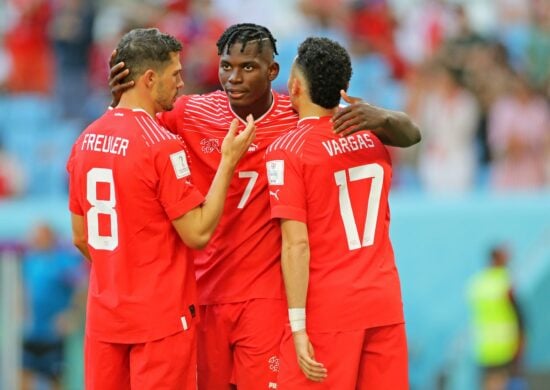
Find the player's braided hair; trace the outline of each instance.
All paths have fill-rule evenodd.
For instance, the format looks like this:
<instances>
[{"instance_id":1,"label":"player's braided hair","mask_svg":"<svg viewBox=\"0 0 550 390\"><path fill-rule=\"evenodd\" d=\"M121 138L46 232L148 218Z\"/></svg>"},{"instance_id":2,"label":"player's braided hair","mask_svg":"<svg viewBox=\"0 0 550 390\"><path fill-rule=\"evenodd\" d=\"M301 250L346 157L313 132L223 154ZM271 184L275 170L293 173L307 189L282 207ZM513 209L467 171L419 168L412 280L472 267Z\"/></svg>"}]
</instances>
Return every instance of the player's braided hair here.
<instances>
[{"instance_id":1,"label":"player's braided hair","mask_svg":"<svg viewBox=\"0 0 550 390\"><path fill-rule=\"evenodd\" d=\"M297 65L303 73L307 81L312 102L325 108L330 109L336 107L340 100L340 90L347 90L352 73L352 69L350 57L345 48L335 41L322 37L311 37L304 40L298 49L298 54L295 61Z\"/></svg>"},{"instance_id":2,"label":"player's braided hair","mask_svg":"<svg viewBox=\"0 0 550 390\"><path fill-rule=\"evenodd\" d=\"M276 40L271 33L266 27L251 23L242 23L233 25L226 29L217 42L218 55L228 52L231 46L237 42L242 43L242 47L240 51L243 52L247 44L253 41L258 42L259 51L261 51L265 43L268 42L273 50L274 54L278 54L276 47Z\"/></svg>"}]
</instances>

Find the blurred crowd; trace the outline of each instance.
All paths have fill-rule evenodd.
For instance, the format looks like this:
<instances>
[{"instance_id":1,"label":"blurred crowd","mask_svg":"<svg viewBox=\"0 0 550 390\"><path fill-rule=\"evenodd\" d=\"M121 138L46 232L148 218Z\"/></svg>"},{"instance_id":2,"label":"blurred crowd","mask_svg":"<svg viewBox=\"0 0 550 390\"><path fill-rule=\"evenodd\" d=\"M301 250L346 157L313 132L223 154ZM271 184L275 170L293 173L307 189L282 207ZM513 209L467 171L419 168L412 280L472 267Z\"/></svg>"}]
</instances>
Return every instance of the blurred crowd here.
<instances>
[{"instance_id":1,"label":"blurred crowd","mask_svg":"<svg viewBox=\"0 0 550 390\"><path fill-rule=\"evenodd\" d=\"M68 145L78 132L104 111L111 99L107 83L111 51L122 34L132 28L154 26L179 38L184 44L183 54L185 93L200 93L218 89L216 40L226 27L237 22L251 22L267 25L277 40L282 75L273 83L275 89L285 93L287 73L299 42L309 35L328 36L346 45L353 57L354 73L349 93L376 105L406 111L422 129L423 140L419 146L406 150L394 150L395 188L447 194L465 193L476 190L507 191L535 191L550 187L550 2L546 0L313 0L284 0L265 2L248 0L2 0L0 7L0 100L35 97L54 111L57 128L67 129ZM27 155L17 146L26 143L11 141L12 123L0 123L0 198L42 193L40 188L32 189L37 161L26 165ZM12 116L28 118L34 110L27 105L8 104ZM52 167L63 172L63 163ZM63 181L54 184L64 191ZM44 120L37 120L43 132ZM36 158L49 153L35 153Z\"/></svg>"}]
</instances>

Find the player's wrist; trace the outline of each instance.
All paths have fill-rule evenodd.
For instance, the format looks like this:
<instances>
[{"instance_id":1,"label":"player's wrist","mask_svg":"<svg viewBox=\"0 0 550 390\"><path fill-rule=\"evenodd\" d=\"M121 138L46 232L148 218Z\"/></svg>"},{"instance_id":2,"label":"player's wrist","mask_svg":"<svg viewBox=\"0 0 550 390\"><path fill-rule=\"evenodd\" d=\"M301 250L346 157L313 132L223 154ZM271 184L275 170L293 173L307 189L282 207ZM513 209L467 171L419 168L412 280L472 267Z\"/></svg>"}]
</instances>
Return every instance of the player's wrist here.
<instances>
[{"instance_id":1,"label":"player's wrist","mask_svg":"<svg viewBox=\"0 0 550 390\"><path fill-rule=\"evenodd\" d=\"M236 162L230 157L226 156L222 156L218 169L227 174L232 175L234 172L236 168L238 161Z\"/></svg>"},{"instance_id":2,"label":"player's wrist","mask_svg":"<svg viewBox=\"0 0 550 390\"><path fill-rule=\"evenodd\" d=\"M288 313L290 326L293 333L307 329L306 328L306 315L305 308L289 308Z\"/></svg>"}]
</instances>

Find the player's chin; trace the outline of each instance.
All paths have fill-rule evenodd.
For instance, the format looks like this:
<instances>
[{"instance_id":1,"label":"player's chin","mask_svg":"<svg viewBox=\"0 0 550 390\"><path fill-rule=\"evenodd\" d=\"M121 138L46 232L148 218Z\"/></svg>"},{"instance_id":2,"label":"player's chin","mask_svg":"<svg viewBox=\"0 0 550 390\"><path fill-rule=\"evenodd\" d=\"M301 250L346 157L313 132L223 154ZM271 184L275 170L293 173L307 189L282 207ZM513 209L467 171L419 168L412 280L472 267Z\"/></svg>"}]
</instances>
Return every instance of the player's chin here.
<instances>
[{"instance_id":1,"label":"player's chin","mask_svg":"<svg viewBox=\"0 0 550 390\"><path fill-rule=\"evenodd\" d=\"M246 107L252 104L253 102L249 99L245 97L233 98L229 95L228 94L228 99L231 106L236 107Z\"/></svg>"},{"instance_id":2,"label":"player's chin","mask_svg":"<svg viewBox=\"0 0 550 390\"><path fill-rule=\"evenodd\" d=\"M164 104L163 103L162 107L164 111L171 111L174 107L174 102L169 102Z\"/></svg>"}]
</instances>

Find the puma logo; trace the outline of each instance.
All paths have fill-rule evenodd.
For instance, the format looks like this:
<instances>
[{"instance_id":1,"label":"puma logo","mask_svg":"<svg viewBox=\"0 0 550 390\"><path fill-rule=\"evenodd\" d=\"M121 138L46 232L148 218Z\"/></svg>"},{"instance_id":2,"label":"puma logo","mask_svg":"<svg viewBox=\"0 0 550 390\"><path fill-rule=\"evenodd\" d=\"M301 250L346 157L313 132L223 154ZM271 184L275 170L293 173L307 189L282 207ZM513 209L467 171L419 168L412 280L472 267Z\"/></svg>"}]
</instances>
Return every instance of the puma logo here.
<instances>
[{"instance_id":1,"label":"puma logo","mask_svg":"<svg viewBox=\"0 0 550 390\"><path fill-rule=\"evenodd\" d=\"M278 192L281 190L279 189L278 189L274 192L270 190L269 192L270 196L272 196L278 201L280 200L278 194Z\"/></svg>"}]
</instances>

